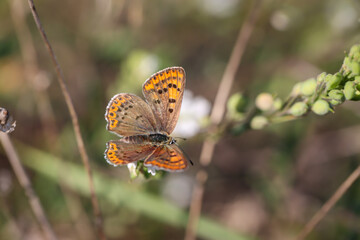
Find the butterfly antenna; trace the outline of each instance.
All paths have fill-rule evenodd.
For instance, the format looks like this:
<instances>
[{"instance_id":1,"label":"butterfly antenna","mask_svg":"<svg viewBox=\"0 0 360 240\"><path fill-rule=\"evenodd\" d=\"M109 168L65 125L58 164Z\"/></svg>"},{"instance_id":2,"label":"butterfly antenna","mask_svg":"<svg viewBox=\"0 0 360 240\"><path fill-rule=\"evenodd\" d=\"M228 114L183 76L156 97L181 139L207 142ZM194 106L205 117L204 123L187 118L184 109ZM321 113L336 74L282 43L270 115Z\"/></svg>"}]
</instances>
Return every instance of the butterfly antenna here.
<instances>
[{"instance_id":1,"label":"butterfly antenna","mask_svg":"<svg viewBox=\"0 0 360 240\"><path fill-rule=\"evenodd\" d=\"M183 153L187 159L191 164L192 165L194 165L187 153L175 142L174 144L180 148L180 149Z\"/></svg>"},{"instance_id":2,"label":"butterfly antenna","mask_svg":"<svg viewBox=\"0 0 360 240\"><path fill-rule=\"evenodd\" d=\"M181 137L174 137L175 139L179 139L184 141L188 139Z\"/></svg>"}]
</instances>

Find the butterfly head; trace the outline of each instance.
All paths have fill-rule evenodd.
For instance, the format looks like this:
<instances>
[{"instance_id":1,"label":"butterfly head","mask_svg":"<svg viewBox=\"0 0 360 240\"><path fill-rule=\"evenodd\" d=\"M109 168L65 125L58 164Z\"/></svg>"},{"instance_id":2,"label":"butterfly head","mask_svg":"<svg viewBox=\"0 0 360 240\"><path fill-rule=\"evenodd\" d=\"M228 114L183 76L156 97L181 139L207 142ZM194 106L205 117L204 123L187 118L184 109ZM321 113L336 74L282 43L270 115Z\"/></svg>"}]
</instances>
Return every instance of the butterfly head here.
<instances>
[{"instance_id":1,"label":"butterfly head","mask_svg":"<svg viewBox=\"0 0 360 240\"><path fill-rule=\"evenodd\" d=\"M170 144L176 144L176 142L177 142L175 138L171 137L170 136L169 143Z\"/></svg>"}]
</instances>

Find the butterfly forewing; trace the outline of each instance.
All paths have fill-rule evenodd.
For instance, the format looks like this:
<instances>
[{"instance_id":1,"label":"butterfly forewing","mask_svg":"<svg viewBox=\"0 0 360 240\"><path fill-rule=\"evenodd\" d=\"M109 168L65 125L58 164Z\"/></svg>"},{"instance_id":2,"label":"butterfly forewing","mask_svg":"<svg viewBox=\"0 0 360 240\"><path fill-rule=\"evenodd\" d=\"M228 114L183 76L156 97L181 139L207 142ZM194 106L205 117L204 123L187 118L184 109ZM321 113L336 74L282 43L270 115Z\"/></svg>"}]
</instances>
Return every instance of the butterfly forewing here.
<instances>
[{"instance_id":1,"label":"butterfly forewing","mask_svg":"<svg viewBox=\"0 0 360 240\"><path fill-rule=\"evenodd\" d=\"M182 151L177 145L170 141L171 137L167 136L174 130L179 116L186 80L185 72L183 68L179 67L172 67L163 70L151 76L143 85L143 92L146 102L139 97L131 94L123 93L117 95L112 98L107 107L105 115L107 122L107 129L123 137L119 140L115 141L108 141L105 153L105 157L109 163L115 166L128 164L134 162L144 160L144 165L157 170L176 171L184 171L188 166L189 162ZM163 136L163 138L154 138L154 136Z\"/></svg>"},{"instance_id":2,"label":"butterfly forewing","mask_svg":"<svg viewBox=\"0 0 360 240\"><path fill-rule=\"evenodd\" d=\"M107 144L107 148L105 152L105 157L108 162L109 163L115 166L119 165L123 165L145 159L153 153L156 148L150 144L136 144L130 143L121 139L114 141L109 141Z\"/></svg>"},{"instance_id":3,"label":"butterfly forewing","mask_svg":"<svg viewBox=\"0 0 360 240\"><path fill-rule=\"evenodd\" d=\"M153 75L144 83L143 88L143 93L154 114L156 118L159 130L168 134L170 134L174 129L176 125L179 115L186 81L186 77L184 69L180 67L172 67L163 70Z\"/></svg>"},{"instance_id":4,"label":"butterfly forewing","mask_svg":"<svg viewBox=\"0 0 360 240\"><path fill-rule=\"evenodd\" d=\"M107 129L121 136L128 136L146 134L153 133L158 131L156 121L153 113L149 105L143 100L139 97L135 95L124 93L120 93L112 98L108 105L106 110L105 117L107 121Z\"/></svg>"},{"instance_id":5,"label":"butterfly forewing","mask_svg":"<svg viewBox=\"0 0 360 240\"><path fill-rule=\"evenodd\" d=\"M188 161L181 150L174 144L170 145L167 145L159 146L148 159L145 160L144 165L149 167L153 167L156 169L171 171L181 171L185 170L188 166Z\"/></svg>"}]
</instances>

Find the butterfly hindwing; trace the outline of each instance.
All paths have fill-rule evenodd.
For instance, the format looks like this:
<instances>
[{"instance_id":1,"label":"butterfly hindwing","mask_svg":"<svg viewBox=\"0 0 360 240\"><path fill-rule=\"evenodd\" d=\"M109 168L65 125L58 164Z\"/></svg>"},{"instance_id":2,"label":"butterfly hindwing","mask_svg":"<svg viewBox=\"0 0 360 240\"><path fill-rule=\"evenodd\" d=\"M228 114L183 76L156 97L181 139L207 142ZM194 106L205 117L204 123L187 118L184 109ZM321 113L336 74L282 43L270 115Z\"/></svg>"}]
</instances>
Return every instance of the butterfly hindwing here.
<instances>
[{"instance_id":1,"label":"butterfly hindwing","mask_svg":"<svg viewBox=\"0 0 360 240\"><path fill-rule=\"evenodd\" d=\"M143 93L146 101L135 95L124 93L116 94L110 101L106 109L105 117L107 122L107 129L112 132L117 134L122 138L118 140L108 142L105 153L105 157L108 162L114 166L123 165L139 161L144 161L144 165L150 169L159 170L164 170L173 172L187 170L190 161L186 157L182 151L175 143L169 135L175 129L179 115L183 97L186 80L185 72L183 68L179 67L170 67L152 75L143 85Z\"/></svg>"},{"instance_id":2,"label":"butterfly hindwing","mask_svg":"<svg viewBox=\"0 0 360 240\"><path fill-rule=\"evenodd\" d=\"M152 154L152 155L145 160L144 165L148 167L153 167L157 170L163 170L176 172L177 171L182 171L186 169L187 169L189 161L186 158L183 153L181 149L174 144L170 144L172 145L166 145L158 146Z\"/></svg>"},{"instance_id":3,"label":"butterfly hindwing","mask_svg":"<svg viewBox=\"0 0 360 240\"><path fill-rule=\"evenodd\" d=\"M115 166L121 165L125 165L129 163L134 162L145 159L153 153L156 148L151 144L138 144L130 143L121 139L119 140L112 140L107 143L107 148L105 152L105 157L108 163Z\"/></svg>"},{"instance_id":4,"label":"butterfly hindwing","mask_svg":"<svg viewBox=\"0 0 360 240\"><path fill-rule=\"evenodd\" d=\"M145 81L143 88L143 93L154 114L156 118L159 130L169 134L173 131L176 125L179 115L181 107L183 95L184 90L186 81L186 77L184 69L180 67L170 67L158 72Z\"/></svg>"},{"instance_id":5,"label":"butterfly hindwing","mask_svg":"<svg viewBox=\"0 0 360 240\"><path fill-rule=\"evenodd\" d=\"M135 95L125 93L121 93L114 96L110 101L106 109L105 117L107 121L107 129L121 136L128 136L146 134L157 131L156 126L156 121L153 113L149 105L143 100L139 97Z\"/></svg>"}]
</instances>

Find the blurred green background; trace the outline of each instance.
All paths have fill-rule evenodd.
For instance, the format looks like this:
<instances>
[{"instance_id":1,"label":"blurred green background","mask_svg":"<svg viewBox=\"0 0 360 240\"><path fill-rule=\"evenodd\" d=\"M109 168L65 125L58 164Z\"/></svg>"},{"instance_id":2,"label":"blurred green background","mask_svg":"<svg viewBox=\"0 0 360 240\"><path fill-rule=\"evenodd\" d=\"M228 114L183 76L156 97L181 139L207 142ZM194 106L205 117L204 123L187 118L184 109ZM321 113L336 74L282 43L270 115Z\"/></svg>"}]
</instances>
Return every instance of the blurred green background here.
<instances>
[{"instance_id":1,"label":"blurred green background","mask_svg":"<svg viewBox=\"0 0 360 240\"><path fill-rule=\"evenodd\" d=\"M109 239L183 239L187 215L202 142L207 130L202 130L239 30L254 1L240 0L160 0L146 1L142 0L48 1L35 1L38 12L64 72L69 91L80 119L80 126L96 177L96 187L104 219L105 232ZM311 114L302 119L272 126L262 131L249 131L239 137L224 135L216 148L213 161L208 170L209 178L206 186L198 239L292 239L359 163L360 140L360 105L356 101L336 107L336 112L322 117ZM26 1L6 0L0 2L0 106L8 109L17 120L17 129L10 135L14 141L57 236L61 239L96 239L87 182L76 145L70 118L49 57L34 23ZM262 1L259 17L234 83L233 93L242 92L252 103L256 95L264 91L286 97L294 84L325 71L331 73L338 72L344 57L344 52L360 40L360 2L347 0L291 1L274 1ZM182 113L174 136L187 136L189 140L182 142L184 150L191 156L194 166L184 173L160 174L149 180L140 177L131 181L127 167L115 168L107 164L103 157L106 141L118 138L106 131L104 115L106 106L113 95L120 92L136 93L140 96L142 83L153 73L168 66L183 66L187 73L187 85L186 108ZM0 239L42 239L41 233L23 191L13 173L3 149L0 149ZM307 239L360 239L360 184L358 180Z\"/></svg>"}]
</instances>

